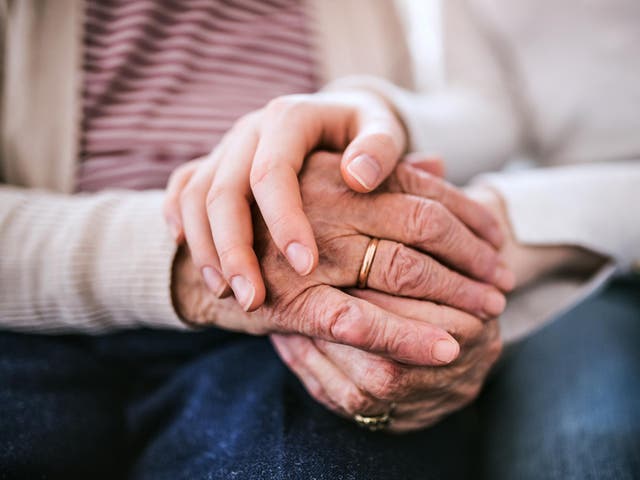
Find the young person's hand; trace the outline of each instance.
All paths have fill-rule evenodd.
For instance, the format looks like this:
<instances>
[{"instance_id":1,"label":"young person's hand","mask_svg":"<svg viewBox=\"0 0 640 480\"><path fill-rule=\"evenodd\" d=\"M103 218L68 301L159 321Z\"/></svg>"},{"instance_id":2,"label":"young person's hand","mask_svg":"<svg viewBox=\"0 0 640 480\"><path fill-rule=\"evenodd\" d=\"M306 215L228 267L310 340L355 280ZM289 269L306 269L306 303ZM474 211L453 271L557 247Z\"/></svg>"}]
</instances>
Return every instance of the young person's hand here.
<instances>
[{"instance_id":1,"label":"young person's hand","mask_svg":"<svg viewBox=\"0 0 640 480\"><path fill-rule=\"evenodd\" d=\"M264 300L265 288L253 246L253 228L251 220L251 204L255 201L275 243L294 269L301 275L309 275L318 264L318 250L308 218L303 211L298 176L306 156L318 148L331 149L343 152L339 166L344 182L356 192L368 192L378 187L389 175L406 149L407 140L404 128L389 105L373 93L356 91L287 96L276 99L262 110L247 115L238 122L209 156L187 163L175 171L168 184L165 205L165 216L178 242L186 240L190 247L194 261L210 290L219 297L225 296L234 285L232 279L245 278L254 286L256 294L251 308L257 308ZM466 200L459 208L469 215L461 218L474 232L498 246L502 240L494 220L485 212L476 217L471 214L483 209ZM453 189L446 188L442 191L446 194Z\"/></svg>"}]
</instances>

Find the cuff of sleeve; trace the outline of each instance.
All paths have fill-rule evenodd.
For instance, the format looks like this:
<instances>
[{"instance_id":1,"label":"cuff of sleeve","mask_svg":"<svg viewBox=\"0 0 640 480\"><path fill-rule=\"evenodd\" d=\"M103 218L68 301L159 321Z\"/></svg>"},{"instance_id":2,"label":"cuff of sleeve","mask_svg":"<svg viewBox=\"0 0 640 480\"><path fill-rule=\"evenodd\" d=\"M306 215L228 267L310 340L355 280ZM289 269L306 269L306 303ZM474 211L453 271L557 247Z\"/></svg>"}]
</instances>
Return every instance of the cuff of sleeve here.
<instances>
[{"instance_id":1,"label":"cuff of sleeve","mask_svg":"<svg viewBox=\"0 0 640 480\"><path fill-rule=\"evenodd\" d=\"M624 245L625 237L616 233L625 220L617 214L617 218L612 218L611 212L619 202L614 198L610 198L611 202L603 200L596 188L600 180L591 181L598 178L598 168L594 166L583 166L579 167L560 167L488 174L478 177L474 182L492 187L499 192L504 200L513 232L519 242L530 245L565 245L581 247L607 257L613 257L620 267L628 268L630 261L623 252L631 252L630 246ZM615 196L609 192L609 197Z\"/></svg>"},{"instance_id":2,"label":"cuff of sleeve","mask_svg":"<svg viewBox=\"0 0 640 480\"><path fill-rule=\"evenodd\" d=\"M110 225L105 229L98 245L96 264L97 272L96 297L105 303L104 307L110 314L111 320L118 324L159 328L188 329L187 325L181 321L173 306L171 294L172 269L177 247L169 232L162 215L163 192L152 191L132 194L114 204L113 210L108 215Z\"/></svg>"},{"instance_id":3,"label":"cuff of sleeve","mask_svg":"<svg viewBox=\"0 0 640 480\"><path fill-rule=\"evenodd\" d=\"M508 298L507 307L499 319L502 336L505 344L512 344L533 333L570 310L586 299L600 291L613 276L616 270L615 262L609 261L603 265L595 272L588 276L564 275L552 275L509 294Z\"/></svg>"},{"instance_id":4,"label":"cuff of sleeve","mask_svg":"<svg viewBox=\"0 0 640 480\"><path fill-rule=\"evenodd\" d=\"M559 273L548 276L509 295L507 307L500 320L503 337L507 343L513 342L531 333L561 314L569 310L601 288L613 276L620 270L625 270L631 262L633 248L628 242L634 236L624 234L622 229L632 220L622 208L630 203L625 196L630 190L628 166L582 165L578 167L560 167L483 175L473 182L493 187L504 199L514 235L520 243L532 245L564 245L579 246L609 258L598 270L589 274ZM606 177L611 183L602 181Z\"/></svg>"}]
</instances>

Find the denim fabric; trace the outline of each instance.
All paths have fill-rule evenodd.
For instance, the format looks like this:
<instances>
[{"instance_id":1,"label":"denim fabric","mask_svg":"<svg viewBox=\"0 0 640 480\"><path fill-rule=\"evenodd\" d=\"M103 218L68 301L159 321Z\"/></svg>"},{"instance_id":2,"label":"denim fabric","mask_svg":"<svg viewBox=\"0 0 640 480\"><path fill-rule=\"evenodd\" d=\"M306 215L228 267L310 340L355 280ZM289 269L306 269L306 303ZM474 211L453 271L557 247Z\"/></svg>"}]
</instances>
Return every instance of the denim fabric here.
<instances>
[{"instance_id":1,"label":"denim fabric","mask_svg":"<svg viewBox=\"0 0 640 480\"><path fill-rule=\"evenodd\" d=\"M363 431L317 406L277 358L267 340L214 330L198 333L134 331L99 337L74 336L54 337L0 333L0 478L50 478L219 479L408 479L455 478L522 479L640 479L640 282L629 280L618 283L508 351L477 402L429 430L398 436Z\"/></svg>"}]
</instances>

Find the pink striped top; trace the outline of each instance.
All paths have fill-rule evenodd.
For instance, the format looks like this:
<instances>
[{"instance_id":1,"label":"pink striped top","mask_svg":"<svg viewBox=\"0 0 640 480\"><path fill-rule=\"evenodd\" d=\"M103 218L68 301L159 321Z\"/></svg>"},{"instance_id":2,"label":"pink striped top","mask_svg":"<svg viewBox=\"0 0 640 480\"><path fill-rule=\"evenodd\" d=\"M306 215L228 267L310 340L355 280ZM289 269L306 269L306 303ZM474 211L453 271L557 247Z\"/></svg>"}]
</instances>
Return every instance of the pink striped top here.
<instances>
[{"instance_id":1,"label":"pink striped top","mask_svg":"<svg viewBox=\"0 0 640 480\"><path fill-rule=\"evenodd\" d=\"M164 187L171 171L179 164L208 153L240 116L261 107L271 99L284 94L312 92L316 89L315 65L303 3L299 0L87 0L84 36L83 72L83 111L78 179L78 191L94 191L108 187L143 189Z\"/></svg>"}]
</instances>

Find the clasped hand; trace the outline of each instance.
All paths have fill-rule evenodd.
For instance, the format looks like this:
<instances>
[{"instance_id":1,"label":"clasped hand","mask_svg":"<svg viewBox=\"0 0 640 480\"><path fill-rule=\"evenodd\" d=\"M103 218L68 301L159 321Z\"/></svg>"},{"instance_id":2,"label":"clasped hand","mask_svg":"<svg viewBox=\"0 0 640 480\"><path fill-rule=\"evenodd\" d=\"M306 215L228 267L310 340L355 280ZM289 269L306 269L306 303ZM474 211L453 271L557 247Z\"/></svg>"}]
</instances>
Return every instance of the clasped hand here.
<instances>
[{"instance_id":1,"label":"clasped hand","mask_svg":"<svg viewBox=\"0 0 640 480\"><path fill-rule=\"evenodd\" d=\"M506 302L500 290L511 289L513 280L500 261L495 240L496 221L483 208L437 177L407 163L400 164L388 180L373 193L361 194L348 189L339 174L340 156L321 152L307 159L299 177L303 207L318 245L319 261L316 270L302 277L285 260L260 215L254 215L254 244L268 294L263 305L249 313L239 308L233 298L218 299L209 292L187 248L183 248L174 270L174 299L179 312L191 324L210 325L257 334L271 334L277 350L315 398L339 414L349 416L383 411L391 400L399 404L393 428L400 431L426 426L474 398L501 348L495 317L501 313ZM362 256L370 237L381 238L366 290L354 290Z\"/></svg>"}]
</instances>

